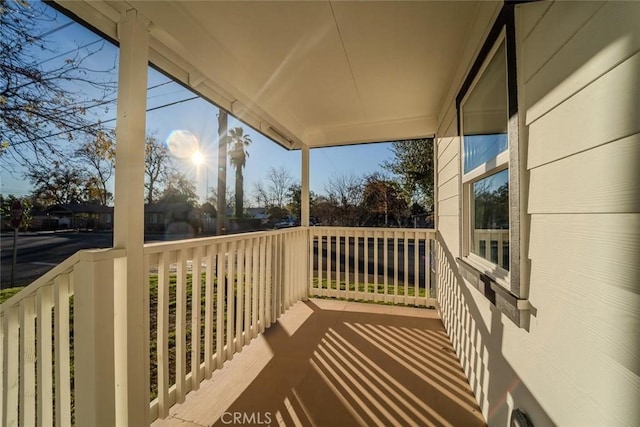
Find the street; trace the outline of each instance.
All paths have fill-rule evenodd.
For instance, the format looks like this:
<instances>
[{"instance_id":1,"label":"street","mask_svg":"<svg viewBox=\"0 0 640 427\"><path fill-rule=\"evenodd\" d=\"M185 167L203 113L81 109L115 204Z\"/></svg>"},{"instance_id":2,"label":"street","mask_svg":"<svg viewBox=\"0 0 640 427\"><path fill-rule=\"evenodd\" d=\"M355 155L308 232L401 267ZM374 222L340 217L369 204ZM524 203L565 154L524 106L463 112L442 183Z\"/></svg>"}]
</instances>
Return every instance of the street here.
<instances>
[{"instance_id":1,"label":"street","mask_svg":"<svg viewBox=\"0 0 640 427\"><path fill-rule=\"evenodd\" d=\"M396 253L392 239L388 239L386 246L383 239L378 239L378 264L374 265L374 242L373 238L368 238L368 268L365 268L365 255L364 239L358 238L358 256L357 260L359 276L357 281L364 282L364 273L369 275L368 281L372 282L375 274L377 274L381 283L386 275L390 281L394 279L394 257ZM350 283L355 282L355 243L354 238L349 238L349 255L348 264L345 258L346 239L341 236L339 248L340 271L343 281L347 270L350 274ZM329 253L331 260L331 271L335 270L337 251L337 237L331 237L331 249L329 251L326 238L322 238L321 264L322 274L326 279L326 272ZM409 283L415 283L415 247L413 239L409 239L407 247L407 273ZM425 266L429 263L426 258L424 241L418 243L418 275L419 283L424 283ZM399 240L397 250L397 258L398 262L397 275L400 280L404 280L405 251L404 241ZM314 240L313 275L317 275L319 263L318 256L318 241ZM384 264L385 256L387 257L387 267L386 272ZM335 272L331 277L335 279Z\"/></svg>"},{"instance_id":2,"label":"street","mask_svg":"<svg viewBox=\"0 0 640 427\"><path fill-rule=\"evenodd\" d=\"M17 267L15 275L15 286L24 286L30 283L79 250L86 249L112 247L113 237L111 233L101 232L70 231L61 232L19 233ZM371 278L377 273L382 282L385 273L390 280L394 278L394 249L393 242L389 240L385 249L383 239L378 240L378 266L374 265L374 243L372 238L368 242L368 268L365 270L364 255L364 240L359 238L358 251L358 268L360 277L367 272ZM10 287L13 240L13 233L5 233L0 236L1 259L0 270L1 285L2 289ZM408 279L413 284L415 271L415 249L413 240L408 241ZM424 242L418 244L418 276L420 283L424 282L426 258ZM352 282L355 278L355 243L353 237L349 241L349 269ZM402 281L404 277L404 242L400 241L398 245L398 276ZM347 264L345 258L346 238L340 238L340 268L343 279ZM328 249L326 238L322 242L321 260L323 273L326 279ZM330 250L333 271L335 269L337 242L334 236ZM314 246L313 266L316 273L318 268L318 243L316 239ZM387 268L385 272L384 265L385 253L387 258ZM158 236L157 240L166 240L162 236ZM363 277L358 279L364 281Z\"/></svg>"},{"instance_id":3,"label":"street","mask_svg":"<svg viewBox=\"0 0 640 427\"><path fill-rule=\"evenodd\" d=\"M15 276L15 286L23 286L27 285L79 250L97 248L107 248L112 246L113 237L111 233L69 231L71 232L62 232L18 233L18 247L17 266ZM3 233L0 237L0 251L1 255L0 272L0 281L2 289L10 287L10 282L12 263L13 233Z\"/></svg>"}]
</instances>

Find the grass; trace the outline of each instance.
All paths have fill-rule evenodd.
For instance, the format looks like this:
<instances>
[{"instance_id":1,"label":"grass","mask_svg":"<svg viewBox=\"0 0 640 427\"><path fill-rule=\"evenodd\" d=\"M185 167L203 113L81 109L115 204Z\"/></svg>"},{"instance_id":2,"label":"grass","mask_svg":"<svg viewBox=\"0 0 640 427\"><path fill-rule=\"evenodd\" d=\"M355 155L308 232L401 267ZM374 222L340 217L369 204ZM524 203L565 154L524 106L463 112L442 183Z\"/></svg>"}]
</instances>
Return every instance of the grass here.
<instances>
[{"instance_id":1,"label":"grass","mask_svg":"<svg viewBox=\"0 0 640 427\"><path fill-rule=\"evenodd\" d=\"M4 302L23 289L25 288L23 287L15 287L11 288L8 288L0 290L0 304Z\"/></svg>"}]
</instances>

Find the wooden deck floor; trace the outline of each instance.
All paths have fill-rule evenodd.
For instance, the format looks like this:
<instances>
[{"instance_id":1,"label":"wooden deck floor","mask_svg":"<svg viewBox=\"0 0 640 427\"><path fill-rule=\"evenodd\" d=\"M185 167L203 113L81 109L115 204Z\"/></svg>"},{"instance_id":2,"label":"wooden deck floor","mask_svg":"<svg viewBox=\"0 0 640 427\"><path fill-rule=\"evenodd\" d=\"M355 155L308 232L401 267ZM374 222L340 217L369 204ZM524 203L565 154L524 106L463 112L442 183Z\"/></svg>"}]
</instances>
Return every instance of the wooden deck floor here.
<instances>
[{"instance_id":1,"label":"wooden deck floor","mask_svg":"<svg viewBox=\"0 0 640 427\"><path fill-rule=\"evenodd\" d=\"M311 299L294 305L280 320L215 373L212 379L202 382L199 390L190 393L185 402L172 408L169 419L155 421L154 426L202 426L251 425L324 426L421 425L483 426L485 422L439 318L434 310L355 303L340 301Z\"/></svg>"}]
</instances>

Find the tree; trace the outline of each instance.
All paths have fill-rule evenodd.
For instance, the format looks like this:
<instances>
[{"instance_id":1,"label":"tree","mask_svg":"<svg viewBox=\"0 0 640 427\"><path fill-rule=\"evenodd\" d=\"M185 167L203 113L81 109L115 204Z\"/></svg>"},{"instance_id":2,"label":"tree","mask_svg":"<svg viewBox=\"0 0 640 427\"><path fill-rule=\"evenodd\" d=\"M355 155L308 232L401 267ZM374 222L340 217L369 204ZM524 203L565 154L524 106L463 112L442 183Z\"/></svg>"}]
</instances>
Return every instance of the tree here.
<instances>
[{"instance_id":1,"label":"tree","mask_svg":"<svg viewBox=\"0 0 640 427\"><path fill-rule=\"evenodd\" d=\"M249 154L245 149L252 143L250 136L244 133L244 129L241 127L237 127L229 130L229 141L231 145L229 156L231 165L233 165L235 169L235 216L240 219L243 215L243 209L244 205L243 201L244 197L243 180L243 169L246 164L246 160Z\"/></svg>"},{"instance_id":2,"label":"tree","mask_svg":"<svg viewBox=\"0 0 640 427\"><path fill-rule=\"evenodd\" d=\"M329 199L337 205L341 213L340 217L342 221L337 225L350 226L356 226L360 225L361 213L360 211L364 193L364 185L363 178L355 176L351 173L344 173L332 177L329 179L325 189Z\"/></svg>"},{"instance_id":3,"label":"tree","mask_svg":"<svg viewBox=\"0 0 640 427\"><path fill-rule=\"evenodd\" d=\"M169 203L184 203L193 207L197 204L198 198L195 186L184 174L177 172L173 172L167 179L166 187L160 196L159 201Z\"/></svg>"},{"instance_id":4,"label":"tree","mask_svg":"<svg viewBox=\"0 0 640 427\"><path fill-rule=\"evenodd\" d=\"M324 225L341 225L344 221L341 220L342 212L336 201L324 195L321 195L315 198L314 203L310 208L310 216L315 218L319 222Z\"/></svg>"},{"instance_id":5,"label":"tree","mask_svg":"<svg viewBox=\"0 0 640 427\"><path fill-rule=\"evenodd\" d=\"M378 225L382 218L384 226L388 226L390 220L396 222L399 226L402 219L407 216L408 208L406 200L403 198L401 186L398 182L392 180L378 173L375 173L366 178L364 186L363 202L364 212L375 216L374 225Z\"/></svg>"},{"instance_id":6,"label":"tree","mask_svg":"<svg viewBox=\"0 0 640 427\"><path fill-rule=\"evenodd\" d=\"M55 11L42 2L12 1L0 0L0 26L2 34L0 38L0 152L0 162L5 166L10 164L10 160L23 165L31 165L35 162L45 162L65 154L65 150L59 143L61 139L73 140L77 131L95 136L102 126L86 114L90 108L109 103L104 100L115 92L113 67L103 70L91 69L90 58L102 49L106 41L92 46L79 46L69 52L61 53L56 50L58 43L51 37L58 29L48 29L55 21ZM45 56L50 57L40 61Z\"/></svg>"},{"instance_id":7,"label":"tree","mask_svg":"<svg viewBox=\"0 0 640 427\"><path fill-rule=\"evenodd\" d=\"M225 193L222 197L225 202L225 209L234 209L234 193L227 185ZM212 189L209 198L206 200L214 206L216 206L216 212L217 210L217 201L219 200L218 196L217 189Z\"/></svg>"},{"instance_id":8,"label":"tree","mask_svg":"<svg viewBox=\"0 0 640 427\"><path fill-rule=\"evenodd\" d=\"M76 157L85 165L92 170L88 172L95 183L95 187L101 189L94 197L99 204L106 206L111 198L111 194L107 188L107 184L113 174L115 158L115 144L113 138L113 132L98 132L95 137L85 142L75 153Z\"/></svg>"},{"instance_id":9,"label":"tree","mask_svg":"<svg viewBox=\"0 0 640 427\"><path fill-rule=\"evenodd\" d=\"M433 163L433 139L418 139L410 140L396 141L392 143L391 150L395 157L393 160L384 162L382 166L392 173L400 177L403 191L407 200L417 202L421 204L431 211L433 204L433 180L434 176Z\"/></svg>"},{"instance_id":10,"label":"tree","mask_svg":"<svg viewBox=\"0 0 640 427\"><path fill-rule=\"evenodd\" d=\"M41 205L46 206L53 204L64 204L83 203L92 202L91 196L97 194L101 191L95 180L90 179L84 171L65 165L58 161L54 161L51 165L47 166L39 165L32 166L27 174L27 177L34 187L33 194L34 201Z\"/></svg>"},{"instance_id":11,"label":"tree","mask_svg":"<svg viewBox=\"0 0 640 427\"><path fill-rule=\"evenodd\" d=\"M288 202L287 207L290 212L297 218L301 218L302 204L302 186L299 184L294 184L289 187L287 194ZM309 199L310 213L313 209L317 197L314 192L310 191L309 194Z\"/></svg>"},{"instance_id":12,"label":"tree","mask_svg":"<svg viewBox=\"0 0 640 427\"><path fill-rule=\"evenodd\" d=\"M258 205L262 205L268 207L276 206L282 208L285 206L291 187L294 183L294 179L289 171L283 167L276 168L270 167L263 182L256 183L254 189L256 201Z\"/></svg>"},{"instance_id":13,"label":"tree","mask_svg":"<svg viewBox=\"0 0 640 427\"><path fill-rule=\"evenodd\" d=\"M145 179L146 203L151 204L158 200L160 194L168 180L171 176L173 172L173 164L171 154L166 145L160 141L155 136L149 135L146 137L145 154Z\"/></svg>"}]
</instances>

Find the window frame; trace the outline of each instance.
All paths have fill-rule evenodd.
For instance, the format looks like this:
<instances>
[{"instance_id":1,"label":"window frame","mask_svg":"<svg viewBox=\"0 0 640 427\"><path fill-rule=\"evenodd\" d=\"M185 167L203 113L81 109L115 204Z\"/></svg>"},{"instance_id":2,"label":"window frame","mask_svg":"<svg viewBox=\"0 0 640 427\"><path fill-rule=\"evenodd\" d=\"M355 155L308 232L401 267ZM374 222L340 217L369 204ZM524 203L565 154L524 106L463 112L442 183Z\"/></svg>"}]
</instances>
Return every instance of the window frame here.
<instances>
[{"instance_id":1,"label":"window frame","mask_svg":"<svg viewBox=\"0 0 640 427\"><path fill-rule=\"evenodd\" d=\"M460 128L461 157L461 186L463 194L463 208L462 212L463 222L461 256L470 264L489 276L497 283L506 288L510 288L510 270L506 270L500 266L472 252L473 230L473 219L475 215L473 197L473 184L483 179L501 172L510 167L509 157L510 145L509 137L507 137L507 149L477 166L468 172L464 173L465 149L464 120L464 105L475 89L479 81L484 75L489 65L504 43L505 61L509 62L506 56L506 29L503 27L493 42L491 49L484 58L481 66L474 75L471 83L461 100L458 108ZM512 213L509 211L509 221L510 231ZM511 267L511 260L509 260L509 267ZM508 68L505 62L504 67ZM508 71L506 75L508 81ZM511 183L509 179L510 188Z\"/></svg>"},{"instance_id":2,"label":"window frame","mask_svg":"<svg viewBox=\"0 0 640 427\"><path fill-rule=\"evenodd\" d=\"M520 258L523 252L521 228L525 220L526 212L521 210L521 191L520 184L526 173L521 167L527 163L521 156L525 152L520 150L520 128L523 124L519 112L518 86L516 60L515 3L505 3L469 71L456 98L458 133L460 141L460 166L459 183L461 191L460 204L460 255L458 259L461 275L512 320L519 326L526 327L528 317L520 314L528 309L528 288L521 279L523 275L521 269L526 268L525 262ZM464 174L464 143L462 110L464 102L470 94L503 41L505 45L507 88L507 149L493 158ZM472 200L472 183L499 172L508 168L509 181L509 271L471 252Z\"/></svg>"}]
</instances>

